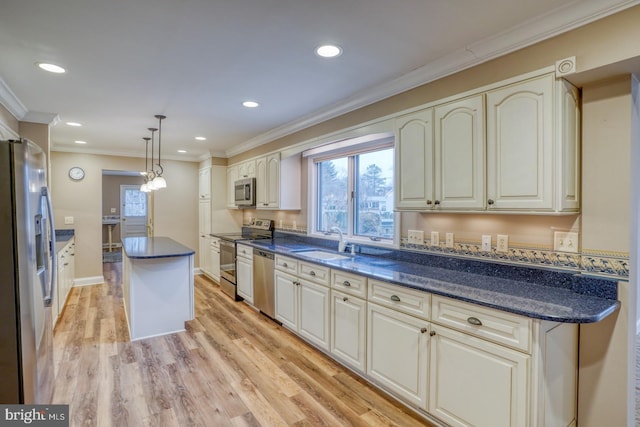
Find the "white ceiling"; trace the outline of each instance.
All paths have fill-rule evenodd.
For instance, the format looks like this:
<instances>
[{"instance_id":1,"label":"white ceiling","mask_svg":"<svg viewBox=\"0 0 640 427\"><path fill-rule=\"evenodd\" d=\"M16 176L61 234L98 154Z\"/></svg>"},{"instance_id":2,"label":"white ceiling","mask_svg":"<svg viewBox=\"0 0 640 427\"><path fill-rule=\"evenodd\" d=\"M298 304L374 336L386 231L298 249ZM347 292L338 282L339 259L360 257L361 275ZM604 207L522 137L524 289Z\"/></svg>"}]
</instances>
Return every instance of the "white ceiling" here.
<instances>
[{"instance_id":1,"label":"white ceiling","mask_svg":"<svg viewBox=\"0 0 640 427\"><path fill-rule=\"evenodd\" d=\"M156 126L155 114L166 114L162 135L163 157L193 160L207 155L228 156L296 130L559 33L639 3L639 1L605 0L238 0L3 0L0 9L0 100L20 120L46 122L56 116L60 121L51 130L52 145L57 150L144 156L143 136L150 136L146 128ZM314 54L315 46L333 42L344 48L341 57L323 60ZM52 62L67 68L66 75L46 74L34 65L38 61ZM259 101L261 107L249 110L240 104L247 99ZM68 120L83 123L79 129L64 125ZM194 141L196 135L208 137L206 142ZM73 141L79 139L89 142L81 147ZM186 154L177 154L178 149L188 150Z\"/></svg>"}]
</instances>

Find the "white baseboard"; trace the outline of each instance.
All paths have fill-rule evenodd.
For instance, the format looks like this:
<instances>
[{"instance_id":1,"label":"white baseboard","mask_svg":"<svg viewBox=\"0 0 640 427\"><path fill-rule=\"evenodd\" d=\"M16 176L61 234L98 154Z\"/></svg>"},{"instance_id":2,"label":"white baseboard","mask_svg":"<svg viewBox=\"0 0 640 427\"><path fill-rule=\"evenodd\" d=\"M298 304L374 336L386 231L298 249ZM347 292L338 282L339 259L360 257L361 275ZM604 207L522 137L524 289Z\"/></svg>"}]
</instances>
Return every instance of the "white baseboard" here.
<instances>
[{"instance_id":1,"label":"white baseboard","mask_svg":"<svg viewBox=\"0 0 640 427\"><path fill-rule=\"evenodd\" d=\"M199 267L195 268L194 269L194 275L200 275L204 274Z\"/></svg>"},{"instance_id":2,"label":"white baseboard","mask_svg":"<svg viewBox=\"0 0 640 427\"><path fill-rule=\"evenodd\" d=\"M104 276L94 276L92 277L88 277L78 278L74 279L73 286L74 287L88 286L92 285L101 284L105 282Z\"/></svg>"}]
</instances>

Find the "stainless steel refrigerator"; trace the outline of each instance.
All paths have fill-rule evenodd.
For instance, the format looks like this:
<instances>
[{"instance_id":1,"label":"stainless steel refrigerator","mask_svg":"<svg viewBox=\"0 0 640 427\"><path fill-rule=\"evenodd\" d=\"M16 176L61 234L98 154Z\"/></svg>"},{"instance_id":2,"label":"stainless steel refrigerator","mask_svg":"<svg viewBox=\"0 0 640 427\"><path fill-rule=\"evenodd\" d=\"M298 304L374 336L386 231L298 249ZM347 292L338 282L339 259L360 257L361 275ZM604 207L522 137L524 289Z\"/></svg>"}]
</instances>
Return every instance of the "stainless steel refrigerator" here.
<instances>
[{"instance_id":1,"label":"stainless steel refrigerator","mask_svg":"<svg viewBox=\"0 0 640 427\"><path fill-rule=\"evenodd\" d=\"M56 277L55 234L50 196L46 178L46 155L35 143L25 140L13 141L0 141L0 397L0 404L46 404L51 402L54 382L51 305Z\"/></svg>"}]
</instances>

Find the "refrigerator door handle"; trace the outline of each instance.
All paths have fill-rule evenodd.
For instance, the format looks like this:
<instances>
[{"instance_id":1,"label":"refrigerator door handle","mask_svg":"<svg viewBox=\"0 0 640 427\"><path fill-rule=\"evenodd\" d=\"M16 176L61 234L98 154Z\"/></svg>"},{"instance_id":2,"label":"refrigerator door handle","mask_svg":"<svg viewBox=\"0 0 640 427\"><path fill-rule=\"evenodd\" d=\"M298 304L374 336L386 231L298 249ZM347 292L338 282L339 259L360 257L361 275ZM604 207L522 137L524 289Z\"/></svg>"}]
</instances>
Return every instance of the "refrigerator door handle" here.
<instances>
[{"instance_id":1,"label":"refrigerator door handle","mask_svg":"<svg viewBox=\"0 0 640 427\"><path fill-rule=\"evenodd\" d=\"M53 209L51 201L50 193L47 187L42 187L41 191L41 195L46 201L50 248L49 255L51 258L51 270L49 273L50 281L48 293L43 290L44 299L44 305L49 308L52 304L55 287L57 271L57 257L55 251L56 244L55 233L55 229L53 217Z\"/></svg>"}]
</instances>

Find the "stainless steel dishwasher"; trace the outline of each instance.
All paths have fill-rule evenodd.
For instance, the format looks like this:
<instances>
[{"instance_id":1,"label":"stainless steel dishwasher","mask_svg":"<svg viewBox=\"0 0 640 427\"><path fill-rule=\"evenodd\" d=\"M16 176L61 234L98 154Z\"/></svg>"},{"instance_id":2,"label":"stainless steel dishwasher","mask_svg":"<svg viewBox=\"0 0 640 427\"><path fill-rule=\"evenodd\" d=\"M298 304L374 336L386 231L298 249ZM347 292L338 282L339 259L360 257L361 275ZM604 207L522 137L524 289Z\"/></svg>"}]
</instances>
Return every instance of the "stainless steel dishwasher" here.
<instances>
[{"instance_id":1,"label":"stainless steel dishwasher","mask_svg":"<svg viewBox=\"0 0 640 427\"><path fill-rule=\"evenodd\" d=\"M254 248L253 267L254 305L263 313L272 318L275 316L274 276L274 254L272 253Z\"/></svg>"}]
</instances>

